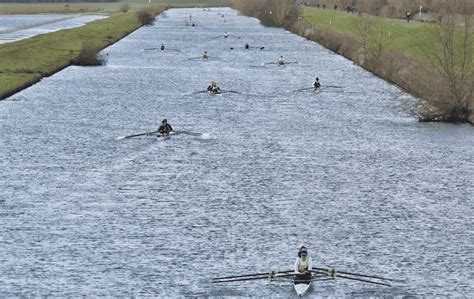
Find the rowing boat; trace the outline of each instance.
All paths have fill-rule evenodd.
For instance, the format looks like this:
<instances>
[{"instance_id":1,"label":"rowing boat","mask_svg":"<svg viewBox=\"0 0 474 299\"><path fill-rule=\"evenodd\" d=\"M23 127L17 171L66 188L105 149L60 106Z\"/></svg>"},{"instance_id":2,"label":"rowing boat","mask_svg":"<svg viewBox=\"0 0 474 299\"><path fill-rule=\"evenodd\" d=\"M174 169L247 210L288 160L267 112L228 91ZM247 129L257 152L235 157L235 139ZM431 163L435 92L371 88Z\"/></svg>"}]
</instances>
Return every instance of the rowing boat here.
<instances>
[{"instance_id":1,"label":"rowing boat","mask_svg":"<svg viewBox=\"0 0 474 299\"><path fill-rule=\"evenodd\" d=\"M396 281L392 279L374 275L368 275L342 271L337 271L336 269L320 268L314 268L307 271L307 274L298 274L291 270L276 272L275 271L259 273L230 276L213 278L211 282L214 283L228 283L245 281L266 280L277 282L287 282L292 283L297 295L300 297L304 296L310 289L312 281L320 281L318 282L329 280L333 281L337 278L345 279L378 285L387 286L391 287L390 281Z\"/></svg>"},{"instance_id":2,"label":"rowing boat","mask_svg":"<svg viewBox=\"0 0 474 299\"><path fill-rule=\"evenodd\" d=\"M181 130L175 130L170 132L166 135L162 135L157 131L148 132L136 134L126 136L118 137L117 140L132 138L136 137L149 136L153 136L157 138L161 141L162 140L168 140L173 135L177 135L181 134L199 137L203 136L203 133L198 133L189 131Z\"/></svg>"},{"instance_id":3,"label":"rowing boat","mask_svg":"<svg viewBox=\"0 0 474 299\"><path fill-rule=\"evenodd\" d=\"M307 292L311 285L312 280L311 276L309 279L303 279L299 278L303 275L295 275L293 282L293 285L296 292L298 296L302 296Z\"/></svg>"}]
</instances>

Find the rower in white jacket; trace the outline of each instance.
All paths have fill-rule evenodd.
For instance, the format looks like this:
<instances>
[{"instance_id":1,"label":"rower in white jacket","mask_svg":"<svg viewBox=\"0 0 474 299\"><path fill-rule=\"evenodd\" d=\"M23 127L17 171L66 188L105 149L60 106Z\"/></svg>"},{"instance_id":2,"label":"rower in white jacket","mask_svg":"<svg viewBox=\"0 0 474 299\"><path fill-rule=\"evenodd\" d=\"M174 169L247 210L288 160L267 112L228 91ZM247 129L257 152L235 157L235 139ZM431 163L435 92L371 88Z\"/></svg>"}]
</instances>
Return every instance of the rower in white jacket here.
<instances>
[{"instance_id":1,"label":"rower in white jacket","mask_svg":"<svg viewBox=\"0 0 474 299\"><path fill-rule=\"evenodd\" d=\"M299 251L298 254L294 267L294 270L297 275L295 276L295 280L310 280L312 275L310 271L308 270L312 270L312 262L311 257L309 257L307 248L304 246L302 246Z\"/></svg>"}]
</instances>

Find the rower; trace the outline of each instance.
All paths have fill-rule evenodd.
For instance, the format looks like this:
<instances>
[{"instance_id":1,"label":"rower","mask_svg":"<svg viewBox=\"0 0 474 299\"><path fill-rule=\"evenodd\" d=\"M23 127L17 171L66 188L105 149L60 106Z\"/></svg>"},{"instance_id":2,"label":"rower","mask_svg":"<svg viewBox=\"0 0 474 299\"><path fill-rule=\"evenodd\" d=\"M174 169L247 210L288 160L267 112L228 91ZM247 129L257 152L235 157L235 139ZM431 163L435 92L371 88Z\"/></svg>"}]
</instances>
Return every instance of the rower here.
<instances>
[{"instance_id":1,"label":"rower","mask_svg":"<svg viewBox=\"0 0 474 299\"><path fill-rule=\"evenodd\" d=\"M160 48L162 52L163 51L165 50L165 47L163 43L162 43Z\"/></svg>"},{"instance_id":2,"label":"rower","mask_svg":"<svg viewBox=\"0 0 474 299\"><path fill-rule=\"evenodd\" d=\"M321 84L318 77L316 77L316 79L313 85L316 91L317 90L321 87Z\"/></svg>"},{"instance_id":3,"label":"rower","mask_svg":"<svg viewBox=\"0 0 474 299\"><path fill-rule=\"evenodd\" d=\"M285 63L283 56L281 56L277 59L276 64L280 65L284 65Z\"/></svg>"},{"instance_id":4,"label":"rower","mask_svg":"<svg viewBox=\"0 0 474 299\"><path fill-rule=\"evenodd\" d=\"M249 43L246 43L245 45L245 49L250 49L250 47Z\"/></svg>"},{"instance_id":5,"label":"rower","mask_svg":"<svg viewBox=\"0 0 474 299\"><path fill-rule=\"evenodd\" d=\"M224 38L228 38L228 33L226 32L225 31Z\"/></svg>"},{"instance_id":6,"label":"rower","mask_svg":"<svg viewBox=\"0 0 474 299\"><path fill-rule=\"evenodd\" d=\"M308 270L312 270L312 262L311 257L308 256L308 251L306 247L302 246L299 251L298 254L294 267L294 270L296 274L295 279L297 281L304 281L311 280L312 275L310 271Z\"/></svg>"},{"instance_id":7,"label":"rower","mask_svg":"<svg viewBox=\"0 0 474 299\"><path fill-rule=\"evenodd\" d=\"M202 56L203 59L207 60L208 59L208 55L207 51L204 51L204 52Z\"/></svg>"},{"instance_id":8,"label":"rower","mask_svg":"<svg viewBox=\"0 0 474 299\"><path fill-rule=\"evenodd\" d=\"M161 124L158 130L160 136L168 136L171 131L173 131L173 130L170 124L168 124L167 119L163 119Z\"/></svg>"},{"instance_id":9,"label":"rower","mask_svg":"<svg viewBox=\"0 0 474 299\"><path fill-rule=\"evenodd\" d=\"M207 87L207 91L208 91L214 94L219 94L220 92L220 88L218 87L216 82L214 81L212 81L210 85Z\"/></svg>"}]
</instances>

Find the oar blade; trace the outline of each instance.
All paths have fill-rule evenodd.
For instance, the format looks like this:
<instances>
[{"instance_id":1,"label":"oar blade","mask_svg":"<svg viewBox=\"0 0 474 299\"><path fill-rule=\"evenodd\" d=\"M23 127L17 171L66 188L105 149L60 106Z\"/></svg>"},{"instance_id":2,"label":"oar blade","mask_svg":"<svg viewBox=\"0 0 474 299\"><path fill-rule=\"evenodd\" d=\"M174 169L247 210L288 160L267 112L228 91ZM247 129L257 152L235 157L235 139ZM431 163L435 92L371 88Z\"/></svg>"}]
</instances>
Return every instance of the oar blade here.
<instances>
[{"instance_id":1,"label":"oar blade","mask_svg":"<svg viewBox=\"0 0 474 299\"><path fill-rule=\"evenodd\" d=\"M351 280L363 282L368 283L380 285L388 286L390 287L391 285L387 283L383 282L369 281L371 280L357 278L353 277L351 277L344 275L337 275L338 278L342 278Z\"/></svg>"}]
</instances>

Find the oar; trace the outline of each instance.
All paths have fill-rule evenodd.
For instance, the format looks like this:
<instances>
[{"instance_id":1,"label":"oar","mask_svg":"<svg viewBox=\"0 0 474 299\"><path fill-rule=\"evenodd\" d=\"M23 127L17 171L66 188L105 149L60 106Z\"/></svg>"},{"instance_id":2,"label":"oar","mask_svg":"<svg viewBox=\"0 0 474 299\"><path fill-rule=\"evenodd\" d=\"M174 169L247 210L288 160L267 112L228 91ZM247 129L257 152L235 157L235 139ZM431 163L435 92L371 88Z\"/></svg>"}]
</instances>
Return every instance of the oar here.
<instances>
[{"instance_id":1,"label":"oar","mask_svg":"<svg viewBox=\"0 0 474 299\"><path fill-rule=\"evenodd\" d=\"M392 286L390 284L382 282L377 282L363 279L355 278L347 276L341 275L337 275L338 278L342 278L347 279L358 281L369 283L380 285L388 286Z\"/></svg>"},{"instance_id":2,"label":"oar","mask_svg":"<svg viewBox=\"0 0 474 299\"><path fill-rule=\"evenodd\" d=\"M308 88L303 88L291 91L294 92L295 92L307 90L314 89L314 87L306 87Z\"/></svg>"},{"instance_id":3,"label":"oar","mask_svg":"<svg viewBox=\"0 0 474 299\"><path fill-rule=\"evenodd\" d=\"M323 87L333 88L337 88L341 89L344 87L340 86L330 85L326 85Z\"/></svg>"},{"instance_id":4,"label":"oar","mask_svg":"<svg viewBox=\"0 0 474 299\"><path fill-rule=\"evenodd\" d=\"M201 56L197 57L194 57L186 59L184 60L186 61L198 59L202 59L200 58L205 59Z\"/></svg>"},{"instance_id":5,"label":"oar","mask_svg":"<svg viewBox=\"0 0 474 299\"><path fill-rule=\"evenodd\" d=\"M184 131L180 130L175 132L178 134L182 134L194 136L200 136L204 135L201 133L197 133L188 131Z\"/></svg>"},{"instance_id":6,"label":"oar","mask_svg":"<svg viewBox=\"0 0 474 299\"><path fill-rule=\"evenodd\" d=\"M265 276L267 277L271 275L276 275L282 273L289 273L294 271L292 270L287 270L289 271L272 272L274 271L269 272L265 272L259 273L249 274L233 276L222 277L214 278L212 279L215 280L227 279L238 278L255 276L267 275Z\"/></svg>"},{"instance_id":7,"label":"oar","mask_svg":"<svg viewBox=\"0 0 474 299\"><path fill-rule=\"evenodd\" d=\"M241 278L233 279L215 280L211 281L211 283L219 283L232 282L245 281L252 280L267 279L271 279L276 278L276 279L285 277L294 276L294 274L287 274L276 276L272 276L267 274L267 276L251 277Z\"/></svg>"},{"instance_id":8,"label":"oar","mask_svg":"<svg viewBox=\"0 0 474 299\"><path fill-rule=\"evenodd\" d=\"M160 132L158 131L153 131L151 132L147 132L138 134L130 135L117 138L120 139L124 139L136 137L148 135L152 135Z\"/></svg>"},{"instance_id":9,"label":"oar","mask_svg":"<svg viewBox=\"0 0 474 299\"><path fill-rule=\"evenodd\" d=\"M382 276L368 275L356 273L354 273L343 271L338 271L335 269L317 268L312 268L320 271L330 272L329 273L329 275L338 274L342 274L370 278L385 280L390 281L394 281L393 279L381 277Z\"/></svg>"},{"instance_id":10,"label":"oar","mask_svg":"<svg viewBox=\"0 0 474 299\"><path fill-rule=\"evenodd\" d=\"M237 91L227 90L221 90L222 93L232 93L239 94L241 93Z\"/></svg>"}]
</instances>

